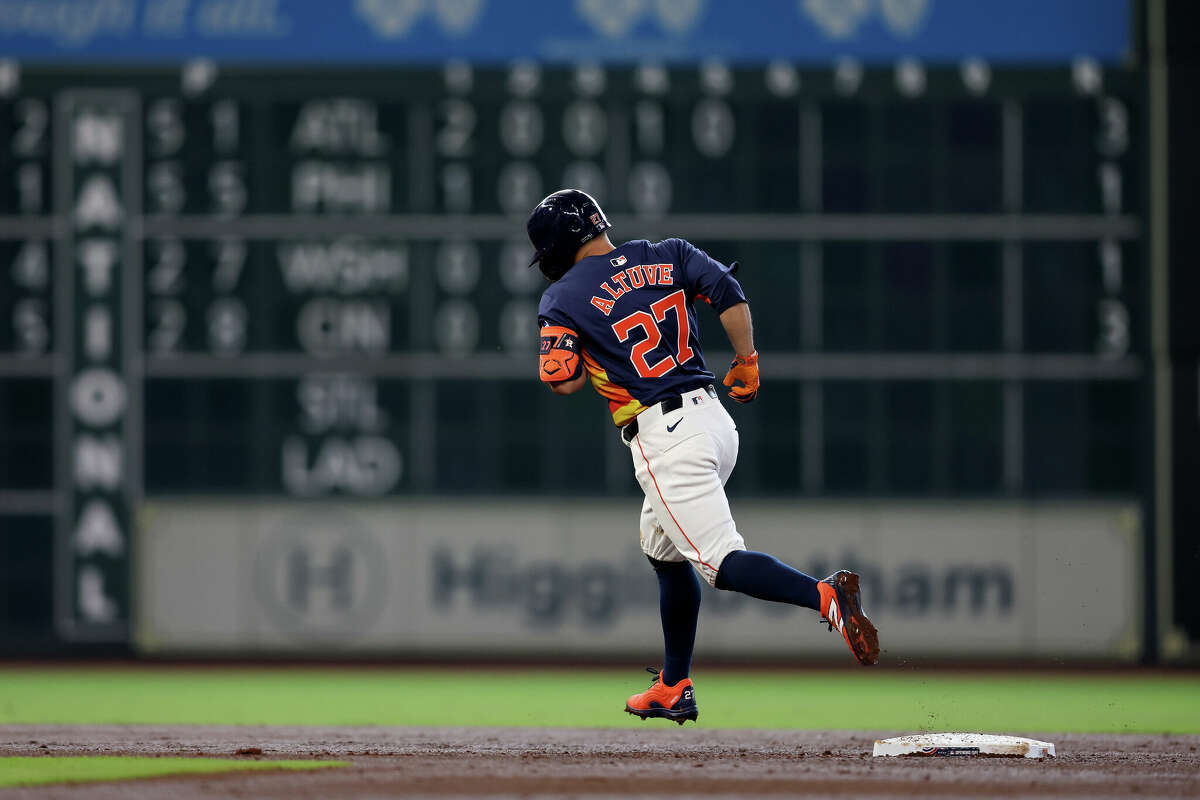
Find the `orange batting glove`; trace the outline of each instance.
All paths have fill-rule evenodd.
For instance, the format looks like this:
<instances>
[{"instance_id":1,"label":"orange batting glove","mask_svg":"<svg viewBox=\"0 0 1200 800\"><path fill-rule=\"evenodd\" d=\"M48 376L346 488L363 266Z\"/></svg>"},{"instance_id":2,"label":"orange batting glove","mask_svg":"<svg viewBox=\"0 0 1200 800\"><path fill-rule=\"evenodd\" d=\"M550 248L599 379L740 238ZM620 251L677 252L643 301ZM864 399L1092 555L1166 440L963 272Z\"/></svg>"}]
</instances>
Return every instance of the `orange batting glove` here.
<instances>
[{"instance_id":1,"label":"orange batting glove","mask_svg":"<svg viewBox=\"0 0 1200 800\"><path fill-rule=\"evenodd\" d=\"M728 396L740 403L748 403L756 398L760 383L758 364L758 354L756 350L747 356L736 356L722 383L727 387L732 387Z\"/></svg>"}]
</instances>

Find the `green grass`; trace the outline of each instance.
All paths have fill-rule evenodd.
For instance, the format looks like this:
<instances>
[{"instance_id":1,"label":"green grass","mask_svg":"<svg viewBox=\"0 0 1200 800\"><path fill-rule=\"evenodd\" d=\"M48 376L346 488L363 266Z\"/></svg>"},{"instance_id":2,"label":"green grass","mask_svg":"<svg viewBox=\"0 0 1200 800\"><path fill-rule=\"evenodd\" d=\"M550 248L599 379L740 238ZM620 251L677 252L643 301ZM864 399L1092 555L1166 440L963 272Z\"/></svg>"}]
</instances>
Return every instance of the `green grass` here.
<instances>
[{"instance_id":1,"label":"green grass","mask_svg":"<svg viewBox=\"0 0 1200 800\"><path fill-rule=\"evenodd\" d=\"M349 762L311 761L260 761L195 758L99 757L0 757L0 787L27 786L50 784L125 780L172 775L224 773L239 771L288 770L308 770L334 766L346 766Z\"/></svg>"},{"instance_id":2,"label":"green grass","mask_svg":"<svg viewBox=\"0 0 1200 800\"><path fill-rule=\"evenodd\" d=\"M180 668L147 666L100 668L56 667L0 668L0 723L92 724L566 726L617 727L644 724L622 712L624 697L647 686L636 670L393 669L373 668ZM1010 731L1014 732L1103 732L1200 733L1200 675L1149 673L1102 674L1015 672L1003 673L899 672L849 669L830 671L700 670L694 674L703 728Z\"/></svg>"}]
</instances>

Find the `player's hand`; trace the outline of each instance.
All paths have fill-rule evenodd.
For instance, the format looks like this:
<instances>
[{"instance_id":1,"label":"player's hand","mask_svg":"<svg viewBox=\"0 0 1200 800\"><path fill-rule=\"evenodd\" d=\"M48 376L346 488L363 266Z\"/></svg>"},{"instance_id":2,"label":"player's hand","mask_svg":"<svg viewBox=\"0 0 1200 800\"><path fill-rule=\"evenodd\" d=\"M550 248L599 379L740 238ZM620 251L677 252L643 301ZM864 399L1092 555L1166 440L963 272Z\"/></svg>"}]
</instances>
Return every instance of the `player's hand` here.
<instances>
[{"instance_id":1,"label":"player's hand","mask_svg":"<svg viewBox=\"0 0 1200 800\"><path fill-rule=\"evenodd\" d=\"M728 396L740 403L748 403L756 398L760 383L757 350L747 356L736 356L730 368L722 383L731 389Z\"/></svg>"}]
</instances>

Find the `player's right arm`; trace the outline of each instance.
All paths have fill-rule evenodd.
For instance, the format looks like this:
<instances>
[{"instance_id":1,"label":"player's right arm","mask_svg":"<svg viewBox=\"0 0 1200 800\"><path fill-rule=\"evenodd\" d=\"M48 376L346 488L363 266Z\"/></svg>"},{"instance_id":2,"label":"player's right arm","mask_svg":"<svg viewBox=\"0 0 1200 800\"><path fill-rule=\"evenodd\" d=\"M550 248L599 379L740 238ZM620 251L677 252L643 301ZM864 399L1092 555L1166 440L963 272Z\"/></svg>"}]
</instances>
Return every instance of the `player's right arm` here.
<instances>
[{"instance_id":1,"label":"player's right arm","mask_svg":"<svg viewBox=\"0 0 1200 800\"><path fill-rule=\"evenodd\" d=\"M588 375L583 365L581 340L576 326L556 301L553 291L548 291L544 293L539 305L538 325L540 330L539 343L539 378L550 390L559 395L569 395L581 389L587 381Z\"/></svg>"},{"instance_id":2,"label":"player's right arm","mask_svg":"<svg viewBox=\"0 0 1200 800\"><path fill-rule=\"evenodd\" d=\"M587 381L589 376L585 373L571 380L547 384L551 391L559 395L569 395L583 388Z\"/></svg>"},{"instance_id":3,"label":"player's right arm","mask_svg":"<svg viewBox=\"0 0 1200 800\"><path fill-rule=\"evenodd\" d=\"M555 394L569 395L580 389L586 381L587 374L583 367L580 340L576 331L565 326L546 323L540 328L539 353L539 377Z\"/></svg>"}]
</instances>

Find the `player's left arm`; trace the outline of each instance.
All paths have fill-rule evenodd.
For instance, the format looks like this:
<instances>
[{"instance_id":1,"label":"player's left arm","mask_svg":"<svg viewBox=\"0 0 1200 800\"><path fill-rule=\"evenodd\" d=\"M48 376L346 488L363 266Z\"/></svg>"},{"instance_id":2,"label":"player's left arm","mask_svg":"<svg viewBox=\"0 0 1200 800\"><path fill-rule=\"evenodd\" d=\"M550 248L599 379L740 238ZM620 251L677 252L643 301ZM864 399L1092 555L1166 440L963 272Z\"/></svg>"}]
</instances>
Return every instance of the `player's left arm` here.
<instances>
[{"instance_id":1,"label":"player's left arm","mask_svg":"<svg viewBox=\"0 0 1200 800\"><path fill-rule=\"evenodd\" d=\"M729 396L740 404L752 401L757 395L760 383L758 365L758 355L754 345L752 318L748 303L743 301L728 308L720 314L720 320L735 351L735 357L728 372L723 381L724 385L731 388Z\"/></svg>"},{"instance_id":2,"label":"player's left arm","mask_svg":"<svg viewBox=\"0 0 1200 800\"><path fill-rule=\"evenodd\" d=\"M755 349L750 309L740 284L733 275L737 269L736 262L727 267L713 259L684 240L675 240L680 250L686 283L692 296L707 301L716 311L735 351L735 358L723 382L730 389L729 396L739 403L747 403L756 398L759 387L758 355Z\"/></svg>"},{"instance_id":3,"label":"player's left arm","mask_svg":"<svg viewBox=\"0 0 1200 800\"><path fill-rule=\"evenodd\" d=\"M755 353L752 318L748 302L744 301L732 306L721 313L719 317L737 356L748 357Z\"/></svg>"}]
</instances>

